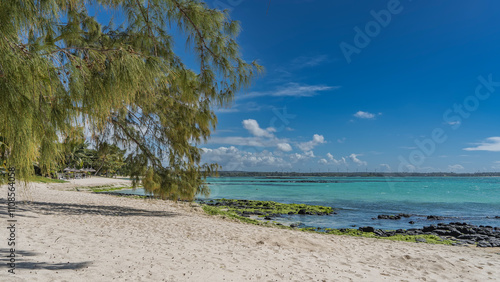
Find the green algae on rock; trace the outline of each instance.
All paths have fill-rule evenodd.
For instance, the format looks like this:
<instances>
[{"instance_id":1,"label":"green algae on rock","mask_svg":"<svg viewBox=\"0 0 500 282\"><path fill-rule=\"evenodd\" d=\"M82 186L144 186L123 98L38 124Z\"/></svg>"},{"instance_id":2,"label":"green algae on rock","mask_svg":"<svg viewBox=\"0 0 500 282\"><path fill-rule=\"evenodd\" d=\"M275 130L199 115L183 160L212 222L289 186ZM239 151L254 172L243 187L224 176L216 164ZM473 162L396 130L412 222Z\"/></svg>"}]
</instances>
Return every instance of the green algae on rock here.
<instances>
[{"instance_id":1,"label":"green algae on rock","mask_svg":"<svg viewBox=\"0 0 500 282\"><path fill-rule=\"evenodd\" d=\"M333 208L324 206L301 204L288 204L271 201L243 200L227 199L216 199L218 200L200 201L200 203L210 206L217 207L221 209L225 209L229 212L233 212L241 216L245 216L256 215L262 217L270 217L284 215L300 214L307 215L328 215L333 213Z\"/></svg>"}]
</instances>

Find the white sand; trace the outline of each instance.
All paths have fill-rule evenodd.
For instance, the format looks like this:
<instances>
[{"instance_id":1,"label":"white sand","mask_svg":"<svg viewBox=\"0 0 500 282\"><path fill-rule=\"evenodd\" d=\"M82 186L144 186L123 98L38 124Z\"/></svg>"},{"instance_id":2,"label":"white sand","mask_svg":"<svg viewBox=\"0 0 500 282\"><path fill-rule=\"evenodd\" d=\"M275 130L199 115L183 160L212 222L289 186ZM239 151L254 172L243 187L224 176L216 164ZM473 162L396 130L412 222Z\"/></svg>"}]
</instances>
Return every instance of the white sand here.
<instances>
[{"instance_id":1,"label":"white sand","mask_svg":"<svg viewBox=\"0 0 500 282\"><path fill-rule=\"evenodd\" d=\"M240 281L244 280L269 281L500 281L500 250L410 243L309 233L244 224L206 215L198 208L186 204L161 201L136 199L71 191L64 191L76 185L104 185L119 181L100 178L82 180L74 180L69 184L34 184L30 194L22 197L32 197L33 203L18 202L17 223L17 267L14 275L8 273L5 261L8 231L5 227L0 229L0 247L2 259L0 267L0 281ZM0 191L2 208L0 213L2 226L7 226L6 205L6 185Z\"/></svg>"}]
</instances>

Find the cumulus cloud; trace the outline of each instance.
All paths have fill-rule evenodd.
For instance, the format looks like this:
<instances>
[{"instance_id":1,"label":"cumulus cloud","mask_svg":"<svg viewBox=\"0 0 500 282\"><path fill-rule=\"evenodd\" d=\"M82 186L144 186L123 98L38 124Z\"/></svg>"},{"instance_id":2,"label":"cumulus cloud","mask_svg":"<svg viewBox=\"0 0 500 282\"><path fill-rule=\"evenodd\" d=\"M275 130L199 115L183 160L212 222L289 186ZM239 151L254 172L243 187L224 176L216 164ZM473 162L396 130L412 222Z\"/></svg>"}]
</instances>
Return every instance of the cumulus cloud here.
<instances>
[{"instance_id":1,"label":"cumulus cloud","mask_svg":"<svg viewBox=\"0 0 500 282\"><path fill-rule=\"evenodd\" d=\"M476 145L475 147L471 147L465 148L462 150L471 151L483 151L500 152L500 137L490 137L485 140L485 141L478 143L474 144Z\"/></svg>"},{"instance_id":2,"label":"cumulus cloud","mask_svg":"<svg viewBox=\"0 0 500 282\"><path fill-rule=\"evenodd\" d=\"M271 133L276 131L274 128L270 127L266 129L261 129L257 121L253 119L247 119L242 122L244 128L248 130L251 134L257 137L267 137L271 138L275 136L273 135L275 134Z\"/></svg>"},{"instance_id":3,"label":"cumulus cloud","mask_svg":"<svg viewBox=\"0 0 500 282\"><path fill-rule=\"evenodd\" d=\"M286 143L280 143L278 144L277 145L277 149L284 152L288 152L292 150L292 148L290 144Z\"/></svg>"},{"instance_id":4,"label":"cumulus cloud","mask_svg":"<svg viewBox=\"0 0 500 282\"><path fill-rule=\"evenodd\" d=\"M372 113L361 111L357 111L353 116L360 119L374 119L376 116L377 115ZM381 115L381 113L378 113L378 115Z\"/></svg>"},{"instance_id":5,"label":"cumulus cloud","mask_svg":"<svg viewBox=\"0 0 500 282\"><path fill-rule=\"evenodd\" d=\"M242 120L243 127L253 136L248 137L234 136L228 136L224 137L214 136L209 139L208 143L211 144L229 145L238 146L263 147L276 147L276 149L283 152L293 151L288 139L284 138L282 139L275 136L276 129L272 127L269 127L265 129L260 127L257 121L253 119Z\"/></svg>"},{"instance_id":6,"label":"cumulus cloud","mask_svg":"<svg viewBox=\"0 0 500 282\"><path fill-rule=\"evenodd\" d=\"M381 171L385 172L389 172L391 171L391 167L387 164L381 164L379 165L381 170Z\"/></svg>"},{"instance_id":7,"label":"cumulus cloud","mask_svg":"<svg viewBox=\"0 0 500 282\"><path fill-rule=\"evenodd\" d=\"M349 157L349 158L351 161L359 166L366 166L367 164L367 162L365 161L363 161L357 158L357 157L361 155L355 154L351 154Z\"/></svg>"},{"instance_id":8,"label":"cumulus cloud","mask_svg":"<svg viewBox=\"0 0 500 282\"><path fill-rule=\"evenodd\" d=\"M314 158L315 156L313 152L314 151L307 151L302 154L296 153L290 155L290 161L293 163L297 163L298 161L302 161L307 160L311 158Z\"/></svg>"},{"instance_id":9,"label":"cumulus cloud","mask_svg":"<svg viewBox=\"0 0 500 282\"><path fill-rule=\"evenodd\" d=\"M220 147L215 149L201 148L203 152L202 157L202 161L211 163L215 162L222 166L223 170L243 170L249 168L260 167L258 168L267 167L271 168L280 167L291 167L290 163L286 161L282 158L273 154L273 153L265 150L261 152L251 152L240 150L233 146L228 147Z\"/></svg>"},{"instance_id":10,"label":"cumulus cloud","mask_svg":"<svg viewBox=\"0 0 500 282\"><path fill-rule=\"evenodd\" d=\"M326 158L320 159L320 163L324 164L337 165L342 165L349 166L349 164L354 164L360 166L366 166L368 162L359 159L358 157L362 155L358 154L350 154L349 156L336 158L330 153L326 153ZM326 161L321 161L324 160Z\"/></svg>"},{"instance_id":11,"label":"cumulus cloud","mask_svg":"<svg viewBox=\"0 0 500 282\"><path fill-rule=\"evenodd\" d=\"M343 164L347 164L345 157L343 157L339 159L335 159L335 158L331 153L327 153L327 155L326 155L329 161L329 163L331 163L337 165Z\"/></svg>"},{"instance_id":12,"label":"cumulus cloud","mask_svg":"<svg viewBox=\"0 0 500 282\"><path fill-rule=\"evenodd\" d=\"M416 167L415 166L410 164L405 164L407 165L402 165L402 166L398 168L398 172L414 172L416 171Z\"/></svg>"},{"instance_id":13,"label":"cumulus cloud","mask_svg":"<svg viewBox=\"0 0 500 282\"><path fill-rule=\"evenodd\" d=\"M324 136L316 134L314 134L312 140L307 142L303 142L298 144L299 149L300 149L305 152L305 151L309 151L313 149L316 146L320 144L326 143L325 139L324 141Z\"/></svg>"},{"instance_id":14,"label":"cumulus cloud","mask_svg":"<svg viewBox=\"0 0 500 282\"><path fill-rule=\"evenodd\" d=\"M456 165L449 165L448 168L450 171L464 170L464 167L463 166L459 164L454 164Z\"/></svg>"}]
</instances>

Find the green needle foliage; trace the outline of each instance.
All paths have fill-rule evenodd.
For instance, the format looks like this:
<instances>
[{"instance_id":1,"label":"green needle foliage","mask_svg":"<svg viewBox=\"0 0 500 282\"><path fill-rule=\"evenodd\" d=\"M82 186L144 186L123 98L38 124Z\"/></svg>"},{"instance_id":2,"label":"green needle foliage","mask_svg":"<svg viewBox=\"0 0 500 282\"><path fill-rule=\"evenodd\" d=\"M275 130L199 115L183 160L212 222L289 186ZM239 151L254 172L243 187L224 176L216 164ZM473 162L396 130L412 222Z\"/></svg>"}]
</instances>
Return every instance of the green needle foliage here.
<instances>
[{"instance_id":1,"label":"green needle foliage","mask_svg":"<svg viewBox=\"0 0 500 282\"><path fill-rule=\"evenodd\" d=\"M120 146L130 152L127 159L131 164L130 174L135 180L134 186L141 179L146 191L165 199L193 199L196 193L209 194L204 178L218 169L217 164L200 164L201 151L196 146L207 140L217 121L213 108L229 105L238 90L249 85L253 76L262 69L258 64L245 62L240 55L236 38L240 30L238 22L230 20L227 12L209 8L205 3L197 0L17 0L13 1L0 1L0 156L6 164L17 168L17 178L26 179L33 173L33 164L37 165L45 172L51 171L63 155L59 141L71 136L77 126L84 126L96 139L109 141ZM174 52L174 38L185 37L187 50L191 50L198 63L197 70L189 69ZM116 27L117 21L112 19L106 26L89 13L90 6L96 14L112 11L119 13L124 19L124 25Z\"/></svg>"}]
</instances>

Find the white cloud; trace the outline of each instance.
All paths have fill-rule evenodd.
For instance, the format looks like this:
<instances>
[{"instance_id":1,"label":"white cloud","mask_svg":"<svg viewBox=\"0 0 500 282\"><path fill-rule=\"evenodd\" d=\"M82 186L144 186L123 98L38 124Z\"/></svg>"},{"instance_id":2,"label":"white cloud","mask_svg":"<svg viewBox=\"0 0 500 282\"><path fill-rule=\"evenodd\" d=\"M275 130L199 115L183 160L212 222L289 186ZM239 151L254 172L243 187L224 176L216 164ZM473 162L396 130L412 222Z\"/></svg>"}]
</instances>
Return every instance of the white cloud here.
<instances>
[{"instance_id":1,"label":"white cloud","mask_svg":"<svg viewBox=\"0 0 500 282\"><path fill-rule=\"evenodd\" d=\"M309 97L317 95L319 91L323 91L335 89L339 87L335 87L323 85L301 85L297 83L289 83L288 85L272 93L272 96L282 96L305 97Z\"/></svg>"},{"instance_id":2,"label":"white cloud","mask_svg":"<svg viewBox=\"0 0 500 282\"><path fill-rule=\"evenodd\" d=\"M215 162L222 166L224 170L243 170L247 168L262 167L274 168L275 167L291 167L290 163L268 151L256 152L249 152L240 150L233 146L228 147L220 147L215 149L201 148L203 152L202 157L202 161L211 163Z\"/></svg>"},{"instance_id":3,"label":"white cloud","mask_svg":"<svg viewBox=\"0 0 500 282\"><path fill-rule=\"evenodd\" d=\"M385 172L389 172L391 171L391 167L387 164L380 164L381 171Z\"/></svg>"},{"instance_id":4,"label":"white cloud","mask_svg":"<svg viewBox=\"0 0 500 282\"><path fill-rule=\"evenodd\" d=\"M337 142L342 144L343 143L347 140L346 139L344 136L343 138L337 139Z\"/></svg>"},{"instance_id":5,"label":"white cloud","mask_svg":"<svg viewBox=\"0 0 500 282\"><path fill-rule=\"evenodd\" d=\"M317 95L321 92L331 90L335 90L340 88L339 86L317 85L309 85L294 83L287 83L286 85L279 87L273 91L253 92L248 93L237 97L239 100L252 98L265 96L284 97L311 97Z\"/></svg>"},{"instance_id":6,"label":"white cloud","mask_svg":"<svg viewBox=\"0 0 500 282\"><path fill-rule=\"evenodd\" d=\"M288 152L292 150L292 148L290 144L286 143L280 143L278 144L277 145L277 149L284 152Z\"/></svg>"},{"instance_id":7,"label":"white cloud","mask_svg":"<svg viewBox=\"0 0 500 282\"><path fill-rule=\"evenodd\" d=\"M363 161L357 158L357 157L361 155L357 154L351 154L349 157L349 158L351 161L359 166L366 166L367 164L367 162L365 161Z\"/></svg>"},{"instance_id":8,"label":"white cloud","mask_svg":"<svg viewBox=\"0 0 500 282\"><path fill-rule=\"evenodd\" d=\"M301 56L294 59L291 66L292 68L299 69L307 67L313 67L321 64L327 61L328 61L328 55L321 55L312 57L305 56Z\"/></svg>"},{"instance_id":9,"label":"white cloud","mask_svg":"<svg viewBox=\"0 0 500 282\"><path fill-rule=\"evenodd\" d=\"M321 164L325 165L329 163L328 162L326 159L321 159L317 162L320 164Z\"/></svg>"},{"instance_id":10,"label":"white cloud","mask_svg":"<svg viewBox=\"0 0 500 282\"><path fill-rule=\"evenodd\" d=\"M375 119L375 118L377 115L372 113L361 111L357 111L353 116L360 119ZM378 113L378 115L379 115L383 114L382 113Z\"/></svg>"},{"instance_id":11,"label":"white cloud","mask_svg":"<svg viewBox=\"0 0 500 282\"><path fill-rule=\"evenodd\" d=\"M224 107L218 108L214 110L216 114L231 113L240 112L240 109L238 109L238 105L233 105L230 107L226 108Z\"/></svg>"},{"instance_id":12,"label":"white cloud","mask_svg":"<svg viewBox=\"0 0 500 282\"><path fill-rule=\"evenodd\" d=\"M316 134L313 135L313 140L306 142L299 143L298 146L302 151L309 151L313 149L316 146L320 144L326 143L325 139L324 141L324 136Z\"/></svg>"},{"instance_id":13,"label":"white cloud","mask_svg":"<svg viewBox=\"0 0 500 282\"><path fill-rule=\"evenodd\" d=\"M214 136L216 137L211 137L208 143L215 144L221 144L232 145L243 146L266 147L271 147L276 145L276 140L265 140L259 137L218 137Z\"/></svg>"},{"instance_id":14,"label":"white cloud","mask_svg":"<svg viewBox=\"0 0 500 282\"><path fill-rule=\"evenodd\" d=\"M410 164L406 164L408 165L404 165L400 171L397 172L414 172L416 171L416 167Z\"/></svg>"},{"instance_id":15,"label":"white cloud","mask_svg":"<svg viewBox=\"0 0 500 282\"><path fill-rule=\"evenodd\" d=\"M339 159L338 160L334 158L334 157L331 153L327 153L326 155L329 160L332 164L338 165L343 164L347 164L346 159L343 157Z\"/></svg>"},{"instance_id":16,"label":"white cloud","mask_svg":"<svg viewBox=\"0 0 500 282\"><path fill-rule=\"evenodd\" d=\"M315 156L313 151L307 151L309 152L305 152L304 155L310 158L314 158Z\"/></svg>"},{"instance_id":17,"label":"white cloud","mask_svg":"<svg viewBox=\"0 0 500 282\"><path fill-rule=\"evenodd\" d=\"M249 137L232 136L222 137L215 136L211 137L208 141L209 144L219 144L239 146L262 147L275 147L279 150L283 152L288 152L292 150L291 146L286 138L282 139L278 138L273 133L277 131L274 127L269 127L265 129L261 128L256 120L250 119L241 121L243 126L253 136Z\"/></svg>"},{"instance_id":18,"label":"white cloud","mask_svg":"<svg viewBox=\"0 0 500 282\"><path fill-rule=\"evenodd\" d=\"M248 102L243 104L235 103L233 104L228 107L219 107L214 110L216 114L234 113L237 112L253 112L263 110L261 109L269 107L265 105L260 105L254 102Z\"/></svg>"},{"instance_id":19,"label":"white cloud","mask_svg":"<svg viewBox=\"0 0 500 282\"><path fill-rule=\"evenodd\" d=\"M362 155L358 154L349 154L351 155L345 157L341 157L337 159L330 153L326 153L326 158L320 160L320 163L325 164L339 165L343 165L347 166L350 164L354 164L360 166L366 166L368 162L360 160L358 157ZM326 163L323 161L322 160L326 160Z\"/></svg>"},{"instance_id":20,"label":"white cloud","mask_svg":"<svg viewBox=\"0 0 500 282\"><path fill-rule=\"evenodd\" d=\"M308 151L302 154L296 153L290 155L290 161L293 163L297 163L298 161L302 161L307 160L311 158L314 158L315 156L313 152L314 151Z\"/></svg>"},{"instance_id":21,"label":"white cloud","mask_svg":"<svg viewBox=\"0 0 500 282\"><path fill-rule=\"evenodd\" d=\"M463 150L470 151L483 151L500 152L500 137L489 137L491 138L487 138L485 142L476 143L477 146L475 147L464 148Z\"/></svg>"},{"instance_id":22,"label":"white cloud","mask_svg":"<svg viewBox=\"0 0 500 282\"><path fill-rule=\"evenodd\" d=\"M248 130L251 134L257 137L267 137L271 138L275 136L271 133L276 131L274 128L270 127L266 129L261 129L257 121L253 119L247 119L242 122L244 128Z\"/></svg>"},{"instance_id":23,"label":"white cloud","mask_svg":"<svg viewBox=\"0 0 500 282\"><path fill-rule=\"evenodd\" d=\"M450 165L448 166L448 170L453 171L460 170L464 170L464 167L463 166L459 164L454 164L456 165Z\"/></svg>"},{"instance_id":24,"label":"white cloud","mask_svg":"<svg viewBox=\"0 0 500 282\"><path fill-rule=\"evenodd\" d=\"M451 122L446 122L445 124L453 126L454 125L459 125L462 123L459 121L449 121Z\"/></svg>"}]
</instances>

